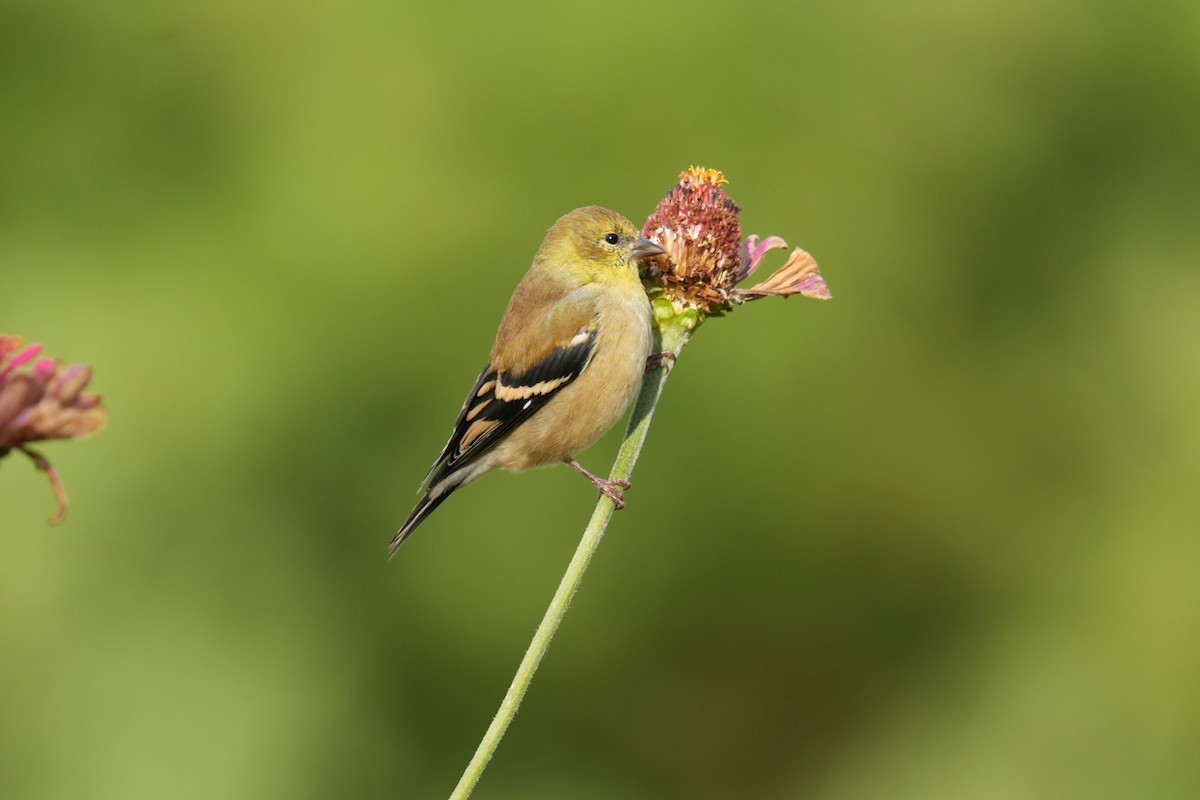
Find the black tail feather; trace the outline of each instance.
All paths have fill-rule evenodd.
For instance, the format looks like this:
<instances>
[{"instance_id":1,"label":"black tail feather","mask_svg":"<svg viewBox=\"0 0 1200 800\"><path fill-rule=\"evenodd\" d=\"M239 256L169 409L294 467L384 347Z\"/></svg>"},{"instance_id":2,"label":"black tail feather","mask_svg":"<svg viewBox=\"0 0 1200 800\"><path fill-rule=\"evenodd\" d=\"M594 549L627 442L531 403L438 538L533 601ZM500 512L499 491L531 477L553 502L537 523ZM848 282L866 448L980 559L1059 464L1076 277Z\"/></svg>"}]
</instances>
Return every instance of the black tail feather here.
<instances>
[{"instance_id":1,"label":"black tail feather","mask_svg":"<svg viewBox=\"0 0 1200 800\"><path fill-rule=\"evenodd\" d=\"M388 545L388 559L391 560L406 540L421 523L452 493L457 486L451 486L445 491L432 498L428 491L416 505L405 522Z\"/></svg>"}]
</instances>

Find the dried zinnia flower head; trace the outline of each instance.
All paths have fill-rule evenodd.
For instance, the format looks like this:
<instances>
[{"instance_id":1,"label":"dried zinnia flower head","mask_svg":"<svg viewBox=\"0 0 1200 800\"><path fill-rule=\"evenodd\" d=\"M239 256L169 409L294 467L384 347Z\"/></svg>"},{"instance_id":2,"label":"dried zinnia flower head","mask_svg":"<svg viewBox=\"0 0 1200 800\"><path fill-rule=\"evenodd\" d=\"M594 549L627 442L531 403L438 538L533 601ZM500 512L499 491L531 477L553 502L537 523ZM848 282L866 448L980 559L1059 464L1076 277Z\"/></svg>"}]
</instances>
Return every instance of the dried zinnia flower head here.
<instances>
[{"instance_id":1,"label":"dried zinnia flower head","mask_svg":"<svg viewBox=\"0 0 1200 800\"><path fill-rule=\"evenodd\" d=\"M773 295L786 297L795 294L828 300L831 296L813 258L802 249L795 249L786 264L765 281L747 289L737 289L736 285L756 270L768 251L789 246L781 237L771 236L761 240L755 235L742 239L739 217L740 209L721 187L728 182L721 171L692 167L680 174L679 181L660 202L643 227L642 235L665 248L666 254L655 258L657 274L650 276L660 287L677 314L693 309L701 315L713 314L749 300Z\"/></svg>"},{"instance_id":2,"label":"dried zinnia flower head","mask_svg":"<svg viewBox=\"0 0 1200 800\"><path fill-rule=\"evenodd\" d=\"M47 475L58 503L58 510L51 520L55 524L64 518L67 508L66 493L59 476L48 460L27 446L31 442L53 439L73 439L96 433L105 423L106 412L99 396L82 392L91 378L91 368L80 365L67 365L62 361L40 356L42 345L34 344L22 349L20 337L0 335L0 458L16 448L32 459L36 467Z\"/></svg>"}]
</instances>

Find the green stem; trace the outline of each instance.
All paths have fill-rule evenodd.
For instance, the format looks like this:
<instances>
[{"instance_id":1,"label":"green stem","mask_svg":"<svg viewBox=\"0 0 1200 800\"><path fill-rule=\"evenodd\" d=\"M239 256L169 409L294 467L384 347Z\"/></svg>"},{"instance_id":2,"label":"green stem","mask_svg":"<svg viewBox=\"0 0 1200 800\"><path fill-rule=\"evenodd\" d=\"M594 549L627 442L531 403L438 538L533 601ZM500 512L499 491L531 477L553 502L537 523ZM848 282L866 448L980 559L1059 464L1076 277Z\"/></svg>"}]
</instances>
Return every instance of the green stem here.
<instances>
[{"instance_id":1,"label":"green stem","mask_svg":"<svg viewBox=\"0 0 1200 800\"><path fill-rule=\"evenodd\" d=\"M559 626L608 525L615 507L609 498L602 496L598 503L548 608L527 649L500 707L449 800L465 800L472 792L517 711L539 664ZM668 360L664 367L647 373L633 409L627 429L610 475L610 480L629 479L646 438L651 418L673 363ZM678 355L689 340L693 327L667 323L660 323L658 350Z\"/></svg>"}]
</instances>

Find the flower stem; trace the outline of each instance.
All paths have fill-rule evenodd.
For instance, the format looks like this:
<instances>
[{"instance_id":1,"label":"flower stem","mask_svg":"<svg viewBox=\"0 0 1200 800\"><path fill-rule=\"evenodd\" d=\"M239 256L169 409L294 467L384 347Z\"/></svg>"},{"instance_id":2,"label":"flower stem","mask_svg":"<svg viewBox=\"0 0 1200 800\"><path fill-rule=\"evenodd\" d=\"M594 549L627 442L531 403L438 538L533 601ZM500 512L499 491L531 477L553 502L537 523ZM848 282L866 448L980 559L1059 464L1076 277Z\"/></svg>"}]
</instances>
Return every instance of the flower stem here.
<instances>
[{"instance_id":1,"label":"flower stem","mask_svg":"<svg viewBox=\"0 0 1200 800\"><path fill-rule=\"evenodd\" d=\"M559 626L608 525L615 507L611 499L601 496L574 554L520 664L500 707L449 800L464 800L469 797L517 711L539 664ZM627 429L610 475L610 480L629 479L647 436L650 421L673 363L669 358L661 368L647 373L633 408ZM660 323L656 339L657 349L677 356L690 338L693 327L670 322Z\"/></svg>"}]
</instances>

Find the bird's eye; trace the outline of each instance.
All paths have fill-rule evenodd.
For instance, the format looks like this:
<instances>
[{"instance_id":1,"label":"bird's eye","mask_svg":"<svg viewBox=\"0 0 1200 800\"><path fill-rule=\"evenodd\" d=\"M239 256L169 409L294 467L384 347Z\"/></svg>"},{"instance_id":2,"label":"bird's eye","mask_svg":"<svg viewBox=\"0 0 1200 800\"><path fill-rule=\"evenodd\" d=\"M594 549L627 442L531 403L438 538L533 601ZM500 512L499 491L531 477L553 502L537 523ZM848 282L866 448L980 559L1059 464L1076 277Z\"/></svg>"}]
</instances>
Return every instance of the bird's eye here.
<instances>
[{"instance_id":1,"label":"bird's eye","mask_svg":"<svg viewBox=\"0 0 1200 800\"><path fill-rule=\"evenodd\" d=\"M611 245L615 245L619 243L619 238L618 234L614 233L608 233L604 238L605 242Z\"/></svg>"}]
</instances>

